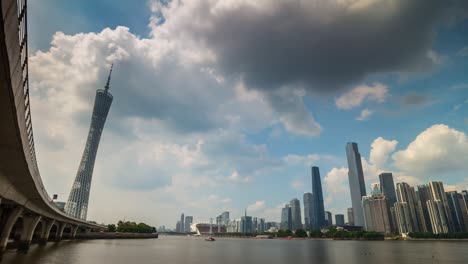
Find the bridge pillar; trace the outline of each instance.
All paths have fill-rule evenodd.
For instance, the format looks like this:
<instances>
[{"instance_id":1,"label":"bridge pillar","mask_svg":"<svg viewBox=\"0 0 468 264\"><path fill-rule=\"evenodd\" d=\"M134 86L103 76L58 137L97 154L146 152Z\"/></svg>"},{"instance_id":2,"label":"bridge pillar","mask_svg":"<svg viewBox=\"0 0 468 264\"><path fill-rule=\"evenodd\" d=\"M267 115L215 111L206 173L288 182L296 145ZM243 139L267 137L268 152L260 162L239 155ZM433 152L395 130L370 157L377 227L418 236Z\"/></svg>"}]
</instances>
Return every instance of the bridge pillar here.
<instances>
[{"instance_id":1,"label":"bridge pillar","mask_svg":"<svg viewBox=\"0 0 468 264\"><path fill-rule=\"evenodd\" d=\"M49 238L50 232L55 222L55 220L51 219L47 220L44 220L44 228L42 233L41 236L39 243L41 245L46 245Z\"/></svg>"},{"instance_id":2,"label":"bridge pillar","mask_svg":"<svg viewBox=\"0 0 468 264\"><path fill-rule=\"evenodd\" d=\"M27 253L29 249L34 232L36 227L41 219L41 215L25 215L23 218L23 230L21 234L20 241L18 245L18 251L20 252Z\"/></svg>"},{"instance_id":3,"label":"bridge pillar","mask_svg":"<svg viewBox=\"0 0 468 264\"><path fill-rule=\"evenodd\" d=\"M74 239L75 237L79 226L72 226L71 229L71 238Z\"/></svg>"},{"instance_id":4,"label":"bridge pillar","mask_svg":"<svg viewBox=\"0 0 468 264\"><path fill-rule=\"evenodd\" d=\"M23 207L18 206L9 210L3 209L2 212L2 222L0 228L1 229L0 234L0 260L8 242L8 241L12 228L23 211Z\"/></svg>"},{"instance_id":5,"label":"bridge pillar","mask_svg":"<svg viewBox=\"0 0 468 264\"><path fill-rule=\"evenodd\" d=\"M63 233L65 228L66 228L66 223L60 223L57 230L56 239L57 242L62 240Z\"/></svg>"}]
</instances>

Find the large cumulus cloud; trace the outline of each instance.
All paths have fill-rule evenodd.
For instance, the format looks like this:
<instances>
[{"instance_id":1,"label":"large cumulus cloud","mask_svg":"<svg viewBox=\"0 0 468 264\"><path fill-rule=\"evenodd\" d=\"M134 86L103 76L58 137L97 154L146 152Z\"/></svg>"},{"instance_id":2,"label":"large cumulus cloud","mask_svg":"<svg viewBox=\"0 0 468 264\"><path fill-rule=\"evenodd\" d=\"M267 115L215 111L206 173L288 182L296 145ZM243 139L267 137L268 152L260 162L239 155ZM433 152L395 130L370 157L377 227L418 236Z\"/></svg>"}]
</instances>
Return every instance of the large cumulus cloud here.
<instances>
[{"instance_id":1,"label":"large cumulus cloud","mask_svg":"<svg viewBox=\"0 0 468 264\"><path fill-rule=\"evenodd\" d=\"M441 23L466 14L468 5L466 1L406 0L386 1L353 0L345 1L300 0L284 1L267 0L259 1L208 1L174 1L161 9L163 14L167 19L163 25L159 27L154 25L153 34L158 36L170 34L181 39L189 39L190 43L200 45L213 53L213 59L226 75L241 75L249 86L265 90L277 89L285 85L304 87L310 91L328 91L342 88L361 80L372 73L403 72L415 72L430 68L435 63L432 43L436 34L436 27Z\"/></svg>"}]
</instances>

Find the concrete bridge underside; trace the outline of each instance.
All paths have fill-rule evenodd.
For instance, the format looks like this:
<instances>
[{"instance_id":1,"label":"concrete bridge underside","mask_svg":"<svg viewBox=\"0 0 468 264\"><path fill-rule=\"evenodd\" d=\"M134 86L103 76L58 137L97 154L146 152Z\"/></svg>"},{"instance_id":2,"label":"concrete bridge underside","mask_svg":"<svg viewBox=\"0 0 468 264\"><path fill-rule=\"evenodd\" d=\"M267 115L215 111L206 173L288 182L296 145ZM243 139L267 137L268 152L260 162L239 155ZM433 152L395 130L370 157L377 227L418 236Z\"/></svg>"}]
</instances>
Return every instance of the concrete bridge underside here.
<instances>
[{"instance_id":1,"label":"concrete bridge underside","mask_svg":"<svg viewBox=\"0 0 468 264\"><path fill-rule=\"evenodd\" d=\"M17 246L19 250L27 251L31 242L37 241L44 245L49 239L60 240L65 232L70 237L74 237L79 227L90 229L104 229L103 226L71 217L57 207L47 193L44 187L38 170L34 148L34 140L32 133L31 118L29 104L29 96L27 54L27 19L26 12L27 8L25 0L1 0L0 5L1 18L0 23L0 255L7 246L13 244Z\"/></svg>"}]
</instances>

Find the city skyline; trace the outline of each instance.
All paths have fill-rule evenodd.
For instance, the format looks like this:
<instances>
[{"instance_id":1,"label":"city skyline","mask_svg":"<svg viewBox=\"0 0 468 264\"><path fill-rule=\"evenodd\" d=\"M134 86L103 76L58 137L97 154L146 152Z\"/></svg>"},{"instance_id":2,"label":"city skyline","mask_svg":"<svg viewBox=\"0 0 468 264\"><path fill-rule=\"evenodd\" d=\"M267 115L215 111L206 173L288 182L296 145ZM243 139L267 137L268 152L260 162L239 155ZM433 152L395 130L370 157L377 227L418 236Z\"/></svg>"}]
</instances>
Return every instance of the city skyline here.
<instances>
[{"instance_id":1,"label":"city skyline","mask_svg":"<svg viewBox=\"0 0 468 264\"><path fill-rule=\"evenodd\" d=\"M310 192L310 166L320 166L325 210L347 216L347 208L351 207L347 170L348 166L344 146L347 142L358 142L364 175L365 189L369 193L369 183L378 183L380 172L392 172L395 182L405 182L415 187L433 180L442 180L446 191L467 189L468 154L467 77L467 20L456 19L454 2L435 8L431 5L428 17L415 16L413 11L424 8L419 1L399 1L393 10L372 1L355 6L350 1L304 2L297 6L289 2L268 1L255 8L246 1L233 5L216 5L195 0L180 6L174 1L167 5L154 0L137 6L127 1L114 1L113 8L89 0L54 3L32 0L28 4L29 77L31 107L37 158L45 188L51 194L58 194L60 202L67 200L86 142L95 91L107 77L109 64L118 64L113 73L112 92L115 97L99 147L94 174L88 218L101 222L112 222L131 215L139 221L156 225L173 226L181 211L216 217L221 211L229 211L233 215L242 215L245 206L254 216L280 222L280 209L293 198L303 199L303 192ZM223 42L234 29L238 29L235 42ZM228 22L226 18L240 18L239 9L250 19ZM202 17L209 27L191 23L192 19ZM362 30L355 34L344 34L350 27ZM337 39L341 45L328 45L330 37ZM415 30L410 24L415 21L425 30ZM399 21L380 19L385 17L400 17ZM214 11L203 15L199 12L208 8ZM368 39L381 39L380 46ZM305 45L294 45L293 37ZM271 32L272 27L285 30Z\"/></svg>"}]
</instances>

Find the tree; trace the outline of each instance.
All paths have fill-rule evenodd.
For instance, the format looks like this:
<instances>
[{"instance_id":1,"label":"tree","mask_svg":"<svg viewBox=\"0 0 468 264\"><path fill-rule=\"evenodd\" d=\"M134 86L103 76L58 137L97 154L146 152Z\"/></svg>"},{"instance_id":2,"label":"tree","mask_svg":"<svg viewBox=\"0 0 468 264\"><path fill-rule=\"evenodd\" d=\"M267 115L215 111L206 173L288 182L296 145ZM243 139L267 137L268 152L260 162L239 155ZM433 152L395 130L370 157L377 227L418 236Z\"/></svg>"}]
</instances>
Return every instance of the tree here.
<instances>
[{"instance_id":1,"label":"tree","mask_svg":"<svg viewBox=\"0 0 468 264\"><path fill-rule=\"evenodd\" d=\"M116 228L115 224L110 224L106 226L108 227L107 231L110 232L116 232Z\"/></svg>"},{"instance_id":2,"label":"tree","mask_svg":"<svg viewBox=\"0 0 468 264\"><path fill-rule=\"evenodd\" d=\"M307 236L307 232L305 230L301 229L297 229L295 233L296 236L302 238L308 237Z\"/></svg>"}]
</instances>

